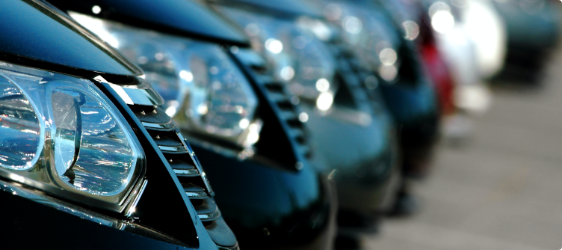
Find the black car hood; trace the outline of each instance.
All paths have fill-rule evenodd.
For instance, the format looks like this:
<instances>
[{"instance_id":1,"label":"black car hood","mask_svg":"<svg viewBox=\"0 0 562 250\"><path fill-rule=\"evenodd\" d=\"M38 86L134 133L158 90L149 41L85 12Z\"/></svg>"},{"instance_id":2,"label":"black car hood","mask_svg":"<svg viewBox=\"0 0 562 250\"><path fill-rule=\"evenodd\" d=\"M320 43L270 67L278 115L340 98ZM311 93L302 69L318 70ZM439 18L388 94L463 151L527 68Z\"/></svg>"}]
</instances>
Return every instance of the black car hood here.
<instances>
[{"instance_id":1,"label":"black car hood","mask_svg":"<svg viewBox=\"0 0 562 250\"><path fill-rule=\"evenodd\" d=\"M271 12L271 14L278 15L305 16L315 17L318 18L322 18L323 16L321 11L316 9L310 5L302 1L296 0L210 0L210 2L214 2L222 4L234 5L233 4L250 6L251 7L258 8L265 11Z\"/></svg>"},{"instance_id":2,"label":"black car hood","mask_svg":"<svg viewBox=\"0 0 562 250\"><path fill-rule=\"evenodd\" d=\"M182 35L209 40L216 42L242 46L249 46L249 42L246 36L236 27L231 25L206 7L194 1L182 0L84 0L77 1L56 0L50 0L48 1L63 11L72 11L125 23L132 26L161 31L178 35ZM100 11L93 13L93 7Z\"/></svg>"},{"instance_id":3,"label":"black car hood","mask_svg":"<svg viewBox=\"0 0 562 250\"><path fill-rule=\"evenodd\" d=\"M40 1L24 0L22 1L0 1L0 30L2 34L0 38L0 60L20 64L78 75L108 74L117 75L143 75L142 70L130 63L108 45L96 38L72 20L68 16Z\"/></svg>"}]
</instances>

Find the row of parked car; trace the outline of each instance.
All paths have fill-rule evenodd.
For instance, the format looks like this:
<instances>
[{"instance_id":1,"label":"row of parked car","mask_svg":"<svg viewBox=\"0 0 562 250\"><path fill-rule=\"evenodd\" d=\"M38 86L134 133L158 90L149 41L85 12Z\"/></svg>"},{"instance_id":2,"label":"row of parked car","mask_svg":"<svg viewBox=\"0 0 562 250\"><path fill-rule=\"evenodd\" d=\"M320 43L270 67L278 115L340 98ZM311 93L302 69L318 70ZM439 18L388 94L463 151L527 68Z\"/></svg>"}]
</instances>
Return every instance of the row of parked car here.
<instances>
[{"instance_id":1,"label":"row of parked car","mask_svg":"<svg viewBox=\"0 0 562 250\"><path fill-rule=\"evenodd\" d=\"M1 238L4 249L358 249L357 236L364 232L376 232L385 216L411 215L420 208L413 194L414 183L427 175L439 136L466 137L471 116L486 111L492 97L485 82L503 69L506 53L509 64L529 63L530 53L537 62L556 44L558 17L554 1L422 0L409 1L361 0L158 0L24 0L0 2L0 159ZM535 34L536 41L521 30L523 25Z\"/></svg>"}]
</instances>

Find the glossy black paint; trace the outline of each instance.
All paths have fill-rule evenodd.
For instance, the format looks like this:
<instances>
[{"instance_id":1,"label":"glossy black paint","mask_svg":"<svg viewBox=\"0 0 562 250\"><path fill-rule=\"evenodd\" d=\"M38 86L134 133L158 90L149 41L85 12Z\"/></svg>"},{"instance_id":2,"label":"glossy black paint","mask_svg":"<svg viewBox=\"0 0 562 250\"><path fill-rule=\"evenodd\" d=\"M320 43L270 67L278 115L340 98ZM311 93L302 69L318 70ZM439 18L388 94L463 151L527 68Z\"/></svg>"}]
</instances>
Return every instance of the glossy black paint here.
<instances>
[{"instance_id":1,"label":"glossy black paint","mask_svg":"<svg viewBox=\"0 0 562 250\"><path fill-rule=\"evenodd\" d=\"M207 170L210 179L222 179L214 185L217 192L217 203L222 207L227 207L229 211L224 213L225 218L236 234L242 249L297 249L322 250L331 248L335 234L335 228L337 204L333 183L328 181L323 175L317 173L310 164L314 159L309 159L299 150L294 139L288 135L289 127L286 121L280 118L280 109L268 96L268 92L253 70L244 61L241 55L231 54L232 58L242 70L249 80L259 100L258 116L264 120L264 127L260 135L260 141L256 144L257 154L269 156L265 162L262 157L256 157L241 161L231 157L222 156L209 150L201 150L197 151L202 162L212 163L211 170ZM224 190L221 198L218 190ZM295 164L301 164L300 170ZM245 183L244 187L238 183ZM230 178L235 175L239 178Z\"/></svg>"},{"instance_id":2,"label":"glossy black paint","mask_svg":"<svg viewBox=\"0 0 562 250\"><path fill-rule=\"evenodd\" d=\"M508 41L506 60L506 66L499 77L511 79L519 82L523 80L528 80L535 81L540 75L554 48L559 41L560 33L560 22L562 19L560 12L560 2L548 0L524 2L526 1L493 1L497 11L501 16L506 26Z\"/></svg>"},{"instance_id":3,"label":"glossy black paint","mask_svg":"<svg viewBox=\"0 0 562 250\"><path fill-rule=\"evenodd\" d=\"M326 249L331 241L329 235L333 233L335 210L327 182L323 181L310 166L305 166L299 171L289 171L274 167L269 164L255 160L247 160L243 161L223 155L193 144L193 148L198 154L199 159L206 167L206 171L216 192L215 200L220 207L226 221L236 234L241 249Z\"/></svg>"},{"instance_id":4,"label":"glossy black paint","mask_svg":"<svg viewBox=\"0 0 562 250\"><path fill-rule=\"evenodd\" d=\"M422 69L422 64L415 46L412 42L405 40L400 24L395 22L391 16L390 9L383 0L377 0L375 5L368 5L373 11L373 15L378 15L387 23L396 26L393 30L402 38L396 46L398 55L402 61L398 74L398 81L393 84L381 84L381 92L398 126L401 145L403 175L410 177L420 177L426 175L429 170L430 162L435 146L439 136L440 114L435 88ZM356 0L358 4L366 0Z\"/></svg>"},{"instance_id":5,"label":"glossy black paint","mask_svg":"<svg viewBox=\"0 0 562 250\"><path fill-rule=\"evenodd\" d=\"M0 199L3 205L0 210L5 215L0 218L3 226L11 225L8 230L2 230L2 249L11 245L18 249L36 248L79 249L184 249L188 248L209 249L217 249L197 217L193 207L180 186L177 178L156 145L142 125L127 106L109 86L95 82L98 86L118 108L130 125L141 143L146 156L147 164L146 179L150 181L138 204L132 220L124 215L85 207L76 201L63 201L83 210L101 214L113 220L129 225L122 231L85 220L65 212L41 205L29 199L20 197L13 193L0 192ZM106 45L72 21L64 14L41 2L35 1L0 2L3 25L15 25L7 31L19 33L12 36L0 36L0 44L5 45L2 60L8 58L19 64L78 76L91 77L101 74L116 84L128 84L138 82L136 75L143 73ZM152 228L147 231L141 228ZM40 47L47 45L52 47Z\"/></svg>"},{"instance_id":6,"label":"glossy black paint","mask_svg":"<svg viewBox=\"0 0 562 250\"><path fill-rule=\"evenodd\" d=\"M348 105L341 104L337 93L332 111L327 114L320 114L312 103L300 102L299 107L308 114L309 119L306 125L309 129L314 150L314 155L320 158L314 167L321 172L331 173L337 186L339 204L338 225L343 226L356 226L363 223L363 218L367 218L376 224L380 209L388 189L389 182L395 165L396 155L396 141L393 136L395 132L392 121L386 110L375 111L368 107L360 113L368 116L373 120L367 126L341 118L352 113L358 114L355 106L351 111L348 106L354 106L358 102L366 104L363 100L359 100L352 94L348 93L344 100ZM268 2L268 7L275 10L274 16L290 19L302 16L319 17L315 15L311 16L308 11L286 11L285 6L303 9L309 8L305 3L279 0ZM250 9L262 13L263 3L258 1L232 0L220 2L221 4ZM358 76L349 71L349 62L338 58L338 75L342 75L342 81L359 81ZM359 215L360 220L344 221L351 217L342 217L343 213L348 214ZM385 106L380 99L372 103L368 104L374 107ZM348 88L353 88L353 91L358 91L349 83L341 83ZM342 222L339 218L345 218ZM374 225L367 223L369 227ZM340 45L330 45L336 47Z\"/></svg>"},{"instance_id":7,"label":"glossy black paint","mask_svg":"<svg viewBox=\"0 0 562 250\"><path fill-rule=\"evenodd\" d=\"M405 176L418 178L424 176L428 173L431 159L435 145L439 137L440 117L439 111L435 101L435 96L433 87L428 84L420 84L416 86L382 86L381 91L390 110L398 126L402 160L402 169Z\"/></svg>"},{"instance_id":8,"label":"glossy black paint","mask_svg":"<svg viewBox=\"0 0 562 250\"><path fill-rule=\"evenodd\" d=\"M183 0L168 0L164 1L142 0L87 0L77 1L51 0L50 2L59 8L65 11L73 11L102 18L116 21L146 29L152 29L177 35L194 37L222 43L234 44L240 46L247 46L249 42L244 34L240 32L237 28L224 21L212 12L210 12L203 6L195 1ZM93 6L100 6L101 12L97 14L92 12Z\"/></svg>"},{"instance_id":9,"label":"glossy black paint","mask_svg":"<svg viewBox=\"0 0 562 250\"><path fill-rule=\"evenodd\" d=\"M193 145L198 157L203 164L217 194L216 200L225 218L238 237L242 249L271 249L275 247L290 249L301 247L309 249L326 249L333 241L336 206L328 185L309 166L305 157L296 149L295 142L287 134L288 126L279 116L280 111L265 94L264 90L241 64L232 56L233 60L240 66L250 81L259 101L257 115L264 123L258 143L255 145L257 153L253 158L243 161L231 156L216 153L210 148ZM146 11L150 9L152 13L144 15L144 23L134 25L152 24L142 28L152 28L159 31L211 42L218 42L214 39L210 39L203 34L197 34L173 32L162 23L170 9L158 8L151 8L152 4L145 6L135 6ZM67 10L77 11L77 6L55 1L57 7ZM252 239L256 232L263 236L263 227L267 227L271 237ZM185 8L174 10L179 11L185 15L201 10L197 5L195 9ZM109 8L113 2L105 1L105 6L100 5L102 9ZM109 18L130 23L109 14ZM177 2L176 1L159 1L158 4L168 5L167 2ZM303 222L311 222L313 226L306 225L298 226ZM118 7L129 1L117 1ZM302 164L302 169L296 169L297 163ZM183 25L195 25L199 24L187 22ZM226 25L220 29L231 29ZM231 41L230 45L239 45Z\"/></svg>"},{"instance_id":10,"label":"glossy black paint","mask_svg":"<svg viewBox=\"0 0 562 250\"><path fill-rule=\"evenodd\" d=\"M394 120L397 125L402 159L401 170L402 179L422 176L427 173L434 146L438 136L440 116L434 89L424 74L414 45L400 38L394 46L401 60L401 66L398 70L398 82L386 82L374 72L379 78L379 88L375 91L382 94L384 101ZM404 34L400 34L399 24L395 23L387 16L382 7L372 5L373 1L357 0L355 1L362 8L369 8L373 11L373 15L379 15L381 19L385 20L385 25L389 25L393 28L391 32L396 32L396 36L402 38ZM336 162L333 158L339 156L342 160L347 157L337 151L342 146L327 140L331 135L316 133L315 137L323 138L317 140L325 152L329 152L327 164ZM366 188L342 191L346 188L353 186L349 184L354 182L347 181L338 186L340 190L340 200L346 199L351 194L365 197L369 195ZM271 8L276 7L281 13L286 13L285 18L293 18L299 15L283 11L284 5L288 5L289 1L273 1ZM355 215L365 215L365 207L361 207L366 199L355 199L356 203L349 210L353 211ZM340 170L344 174L353 173L354 165L329 165L333 169ZM401 181L398 191L399 196L410 191L405 181ZM373 189L369 189L371 197L377 197L382 200L380 196L385 191ZM261 11L261 5L256 1L252 1L254 11ZM231 6L235 2L242 2L241 6L251 1L244 0L227 1ZM310 126L313 134L318 132L319 125ZM376 144L386 139L378 138L368 143ZM359 216L357 221L364 221L370 216ZM339 203L349 206L353 201L343 201ZM339 216L342 217L348 208L344 208ZM284 14L276 13L277 17ZM337 97L334 104L337 107ZM303 11L300 15L307 15ZM398 200L398 204L402 201Z\"/></svg>"},{"instance_id":11,"label":"glossy black paint","mask_svg":"<svg viewBox=\"0 0 562 250\"><path fill-rule=\"evenodd\" d=\"M2 33L2 39L0 39L0 60L8 61L21 64L31 64L36 67L53 69L68 68L64 71L74 71L76 75L84 75L86 70L91 74L138 75L143 74L140 69L127 61L121 55L99 40L94 38L90 33L86 33L82 27L71 21L69 17L58 11L47 7L47 5L38 1L27 0L23 1L0 1L0 29Z\"/></svg>"},{"instance_id":12,"label":"glossy black paint","mask_svg":"<svg viewBox=\"0 0 562 250\"><path fill-rule=\"evenodd\" d=\"M266 158L272 166L280 167L289 171L300 171L296 167L297 163L307 162L306 155L298 150L297 144L294 139L289 136L289 127L286 121L280 117L281 110L268 95L268 92L249 66L244 64L243 59L238 55L228 52L233 61L237 64L249 81L258 99L259 105L257 112L257 116L264 120L264 125L260 134L260 139L255 146L258 151L257 154Z\"/></svg>"},{"instance_id":13,"label":"glossy black paint","mask_svg":"<svg viewBox=\"0 0 562 250\"><path fill-rule=\"evenodd\" d=\"M555 46L559 39L560 29L559 29L562 16L559 9L560 5L559 1L543 0L539 0L528 3L523 3L519 1L493 2L498 12L502 17L505 23L508 34L509 46L515 46L519 47L539 50L544 49L550 49Z\"/></svg>"},{"instance_id":14,"label":"glossy black paint","mask_svg":"<svg viewBox=\"0 0 562 250\"><path fill-rule=\"evenodd\" d=\"M325 171L332 174L337 186L340 211L344 213L353 212L368 217L376 217L385 197L386 191L396 160L396 141L393 123L388 113L382 112L373 117L372 122L367 125L359 125L344 121L332 115L322 115L312 107L307 105L301 105L303 111L310 115L307 125L309 127L317 154L322 155L324 162ZM355 223L350 221L346 222L338 220L340 225Z\"/></svg>"},{"instance_id":15,"label":"glossy black paint","mask_svg":"<svg viewBox=\"0 0 562 250\"><path fill-rule=\"evenodd\" d=\"M188 249L183 247L129 232L119 230L92 222L53 208L4 191L0 191L0 199L4 205L0 207L0 211L3 215L0 219L2 227L2 249L118 249L122 250L129 249L167 249L171 250Z\"/></svg>"}]
</instances>

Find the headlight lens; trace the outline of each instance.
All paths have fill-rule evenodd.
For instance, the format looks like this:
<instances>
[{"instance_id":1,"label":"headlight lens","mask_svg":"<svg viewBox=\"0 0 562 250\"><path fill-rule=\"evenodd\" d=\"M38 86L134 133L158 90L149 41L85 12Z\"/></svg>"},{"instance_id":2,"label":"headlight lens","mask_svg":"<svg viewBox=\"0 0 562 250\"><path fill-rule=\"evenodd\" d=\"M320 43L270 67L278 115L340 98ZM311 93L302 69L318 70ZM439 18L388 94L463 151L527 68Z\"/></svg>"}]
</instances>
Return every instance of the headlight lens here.
<instances>
[{"instance_id":1,"label":"headlight lens","mask_svg":"<svg viewBox=\"0 0 562 250\"><path fill-rule=\"evenodd\" d=\"M326 18L342 28L344 40L349 44L363 65L377 72L386 81L392 83L397 79L400 62L400 58L398 57L396 45L400 42L400 38L392 29L393 25L376 16L372 8L366 8L347 3L330 3L328 0L324 6L324 11Z\"/></svg>"},{"instance_id":2,"label":"headlight lens","mask_svg":"<svg viewBox=\"0 0 562 250\"><path fill-rule=\"evenodd\" d=\"M146 78L162 96L166 102L164 106L168 115L172 116L182 129L193 135L203 135L216 137L239 146L249 147L257 141L255 134L261 129L261 122L254 117L258 102L254 92L243 74L223 50L217 45L147 31L75 13L70 13L73 18L111 44L112 43L127 57L138 64L145 72Z\"/></svg>"},{"instance_id":3,"label":"headlight lens","mask_svg":"<svg viewBox=\"0 0 562 250\"><path fill-rule=\"evenodd\" d=\"M26 170L32 167L37 160L40 151L39 147L43 142L42 138L44 133L40 125L34 109L31 105L28 100L16 86L2 77L0 81L0 118L2 134L1 133L2 140L0 146L0 166L13 170Z\"/></svg>"},{"instance_id":4,"label":"headlight lens","mask_svg":"<svg viewBox=\"0 0 562 250\"><path fill-rule=\"evenodd\" d=\"M278 19L238 9L218 6L217 9L240 25L250 37L254 48L263 53L273 66L275 78L288 84L289 90L294 94L302 98L316 102L319 109L326 110L332 105L333 97L338 87L335 81L336 62L331 53L324 43L314 35L328 39L330 30L326 27L315 23ZM313 33L302 26L311 24L314 28Z\"/></svg>"},{"instance_id":5,"label":"headlight lens","mask_svg":"<svg viewBox=\"0 0 562 250\"><path fill-rule=\"evenodd\" d=\"M4 63L0 63L0 174L4 176L66 198L62 193L69 192L82 194L86 203L120 210L125 199L141 174L144 162L144 153L125 120L116 109L92 82L64 75Z\"/></svg>"}]
</instances>

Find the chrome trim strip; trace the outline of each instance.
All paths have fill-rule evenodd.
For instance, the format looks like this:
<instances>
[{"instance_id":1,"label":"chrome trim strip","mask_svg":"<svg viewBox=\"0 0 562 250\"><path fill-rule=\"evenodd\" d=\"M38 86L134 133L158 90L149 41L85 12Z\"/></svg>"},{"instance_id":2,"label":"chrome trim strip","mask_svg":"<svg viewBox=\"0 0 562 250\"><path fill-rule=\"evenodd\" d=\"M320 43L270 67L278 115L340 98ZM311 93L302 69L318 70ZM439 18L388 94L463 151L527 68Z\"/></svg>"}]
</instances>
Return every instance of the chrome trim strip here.
<instances>
[{"instance_id":1,"label":"chrome trim strip","mask_svg":"<svg viewBox=\"0 0 562 250\"><path fill-rule=\"evenodd\" d=\"M184 169L173 169L174 173L178 176L183 177L195 177L199 176L199 171L196 169L182 170Z\"/></svg>"},{"instance_id":2,"label":"chrome trim strip","mask_svg":"<svg viewBox=\"0 0 562 250\"><path fill-rule=\"evenodd\" d=\"M213 221L219 218L220 218L221 214L220 210L217 208L216 210L210 213L198 213L198 215L201 221Z\"/></svg>"},{"instance_id":3,"label":"chrome trim strip","mask_svg":"<svg viewBox=\"0 0 562 250\"><path fill-rule=\"evenodd\" d=\"M111 84L108 85L121 97L121 99L128 105L134 105L135 103L125 90L117 85Z\"/></svg>"},{"instance_id":4,"label":"chrome trim strip","mask_svg":"<svg viewBox=\"0 0 562 250\"><path fill-rule=\"evenodd\" d=\"M365 127L369 126L372 122L372 119L370 114L363 112L351 109L338 107L333 107L326 115L336 119L350 123L356 125Z\"/></svg>"},{"instance_id":5,"label":"chrome trim strip","mask_svg":"<svg viewBox=\"0 0 562 250\"><path fill-rule=\"evenodd\" d=\"M185 191L186 195L191 199L201 199L210 198L210 196L204 191L197 192Z\"/></svg>"},{"instance_id":6,"label":"chrome trim strip","mask_svg":"<svg viewBox=\"0 0 562 250\"><path fill-rule=\"evenodd\" d=\"M239 246L237 245L236 245L232 247L226 247L218 245L217 244L217 248L220 250L240 250Z\"/></svg>"},{"instance_id":7,"label":"chrome trim strip","mask_svg":"<svg viewBox=\"0 0 562 250\"><path fill-rule=\"evenodd\" d=\"M125 216L130 218L135 211L136 213L136 207L147 185L148 180L144 180L143 184L142 185L135 195L136 195L133 201L126 211Z\"/></svg>"},{"instance_id":8,"label":"chrome trim strip","mask_svg":"<svg viewBox=\"0 0 562 250\"><path fill-rule=\"evenodd\" d=\"M25 188L20 184L0 180L0 192L5 192L42 204L87 220L92 222L121 230L123 227L123 223L116 219L84 209L49 196L40 191Z\"/></svg>"},{"instance_id":9,"label":"chrome trim strip","mask_svg":"<svg viewBox=\"0 0 562 250\"><path fill-rule=\"evenodd\" d=\"M170 122L166 123L158 123L142 122L142 125L147 128L150 129L157 129L165 130L175 128L175 124L171 119Z\"/></svg>"},{"instance_id":10,"label":"chrome trim strip","mask_svg":"<svg viewBox=\"0 0 562 250\"><path fill-rule=\"evenodd\" d=\"M175 146L166 146L158 145L158 146L161 151L168 152L183 152L188 153L188 150L183 146L173 147Z\"/></svg>"},{"instance_id":11,"label":"chrome trim strip","mask_svg":"<svg viewBox=\"0 0 562 250\"><path fill-rule=\"evenodd\" d=\"M153 89L149 83L143 81L140 85L119 85L111 83L106 80L101 76L97 76L93 78L93 79L99 82L103 82L108 83L111 88L129 105L143 105L147 106L162 105L165 103L163 98Z\"/></svg>"},{"instance_id":12,"label":"chrome trim strip","mask_svg":"<svg viewBox=\"0 0 562 250\"><path fill-rule=\"evenodd\" d=\"M206 189L209 193L210 196L214 196L214 192L206 175L206 174L192 149L180 132L177 133L177 134L185 148L187 149L192 160L195 164L195 166L199 172L202 179L205 185Z\"/></svg>"},{"instance_id":13,"label":"chrome trim strip","mask_svg":"<svg viewBox=\"0 0 562 250\"><path fill-rule=\"evenodd\" d=\"M126 211L128 210L130 205L136 197L136 195L139 191L141 188L143 184L143 177L139 176L139 178L137 178L134 185L129 193L121 204L122 204L122 210L121 208L120 212Z\"/></svg>"},{"instance_id":14,"label":"chrome trim strip","mask_svg":"<svg viewBox=\"0 0 562 250\"><path fill-rule=\"evenodd\" d=\"M164 99L159 95L157 93L154 89L150 88L144 89L139 89L127 88L120 86L116 85L119 87L123 89L129 96L135 105L144 105L148 106L157 105L163 105L164 103ZM113 89L117 88L111 85Z\"/></svg>"}]
</instances>

